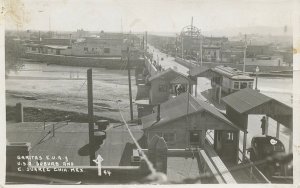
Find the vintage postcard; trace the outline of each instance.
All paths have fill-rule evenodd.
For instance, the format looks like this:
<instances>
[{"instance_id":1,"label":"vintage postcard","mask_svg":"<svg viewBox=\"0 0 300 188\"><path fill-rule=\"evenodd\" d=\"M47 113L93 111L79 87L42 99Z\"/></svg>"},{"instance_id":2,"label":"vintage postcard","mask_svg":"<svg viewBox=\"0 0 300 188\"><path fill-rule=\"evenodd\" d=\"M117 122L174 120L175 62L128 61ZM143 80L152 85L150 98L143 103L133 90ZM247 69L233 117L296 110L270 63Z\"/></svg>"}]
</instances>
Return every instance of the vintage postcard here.
<instances>
[{"instance_id":1,"label":"vintage postcard","mask_svg":"<svg viewBox=\"0 0 300 188\"><path fill-rule=\"evenodd\" d=\"M1 4L2 52L1 69L1 131L1 186L48 185L128 185L145 184L156 185L187 184L195 186L199 184L259 184L263 186L271 184L293 187L299 184L299 138L298 134L299 86L300 16L297 12L300 2L291 0L127 0L3 0Z\"/></svg>"}]
</instances>

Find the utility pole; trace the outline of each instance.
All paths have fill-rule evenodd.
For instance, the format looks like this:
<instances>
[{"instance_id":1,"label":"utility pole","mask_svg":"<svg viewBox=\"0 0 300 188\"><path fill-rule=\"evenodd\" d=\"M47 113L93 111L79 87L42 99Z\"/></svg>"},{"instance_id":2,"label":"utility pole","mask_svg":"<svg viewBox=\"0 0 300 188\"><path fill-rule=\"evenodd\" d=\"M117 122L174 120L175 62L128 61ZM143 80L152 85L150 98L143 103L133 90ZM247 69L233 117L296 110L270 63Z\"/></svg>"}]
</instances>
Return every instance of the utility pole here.
<instances>
[{"instance_id":1,"label":"utility pole","mask_svg":"<svg viewBox=\"0 0 300 188\"><path fill-rule=\"evenodd\" d=\"M183 56L183 34L181 37L181 46L182 44L181 51L181 58L184 59Z\"/></svg>"},{"instance_id":2,"label":"utility pole","mask_svg":"<svg viewBox=\"0 0 300 188\"><path fill-rule=\"evenodd\" d=\"M190 60L189 61L191 65L192 52L193 46L193 18L192 16L191 23L191 30L190 34L191 40L190 53Z\"/></svg>"},{"instance_id":3,"label":"utility pole","mask_svg":"<svg viewBox=\"0 0 300 188\"><path fill-rule=\"evenodd\" d=\"M128 77L129 89L129 93L130 109L130 113L131 121L133 121L133 113L132 98L131 83L130 67L130 51L128 46L127 49L127 61Z\"/></svg>"},{"instance_id":4,"label":"utility pole","mask_svg":"<svg viewBox=\"0 0 300 188\"><path fill-rule=\"evenodd\" d=\"M246 64L245 60L246 62L246 52L247 44L246 37L247 37L245 33L245 41L244 54L244 60L243 71L245 74L245 65L246 67L245 63Z\"/></svg>"},{"instance_id":5,"label":"utility pole","mask_svg":"<svg viewBox=\"0 0 300 188\"><path fill-rule=\"evenodd\" d=\"M145 39L145 50L147 53L147 30L146 32L145 36L146 34Z\"/></svg>"},{"instance_id":6,"label":"utility pole","mask_svg":"<svg viewBox=\"0 0 300 188\"><path fill-rule=\"evenodd\" d=\"M89 150L90 162L90 166L94 166L94 162L93 161L95 158L95 153L94 148L95 150L94 135L94 122L93 105L93 91L92 74L92 69L88 69L87 72L87 81L88 103L88 111L89 129Z\"/></svg>"},{"instance_id":7,"label":"utility pole","mask_svg":"<svg viewBox=\"0 0 300 188\"><path fill-rule=\"evenodd\" d=\"M38 50L39 48L39 53L41 53L41 41L40 30L39 32L39 45Z\"/></svg>"}]
</instances>

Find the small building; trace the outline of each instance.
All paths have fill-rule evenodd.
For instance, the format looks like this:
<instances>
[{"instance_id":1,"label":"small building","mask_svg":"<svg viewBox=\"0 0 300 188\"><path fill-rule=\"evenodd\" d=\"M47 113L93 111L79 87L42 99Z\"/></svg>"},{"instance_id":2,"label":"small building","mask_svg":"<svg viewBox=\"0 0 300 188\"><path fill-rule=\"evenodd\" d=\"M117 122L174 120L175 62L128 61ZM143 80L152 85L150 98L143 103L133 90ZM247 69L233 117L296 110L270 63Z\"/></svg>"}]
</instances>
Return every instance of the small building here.
<instances>
[{"instance_id":1,"label":"small building","mask_svg":"<svg viewBox=\"0 0 300 188\"><path fill-rule=\"evenodd\" d=\"M149 102L151 104L158 104L164 102L173 97L185 92L189 89L191 93L193 81L184 75L170 68L168 69L158 73L153 76L150 77L148 81L149 81L150 85L149 96L150 97Z\"/></svg>"},{"instance_id":2,"label":"small building","mask_svg":"<svg viewBox=\"0 0 300 188\"><path fill-rule=\"evenodd\" d=\"M154 113L141 118L144 134L147 138L148 144L155 135L163 137L167 143L169 149L183 149L193 147L203 147L207 131L214 131L214 147L216 151L223 159L231 161L236 161L238 156L238 151L239 133L240 129L229 120L219 111L211 105L201 100L194 97L187 93L184 93L159 105Z\"/></svg>"}]
</instances>

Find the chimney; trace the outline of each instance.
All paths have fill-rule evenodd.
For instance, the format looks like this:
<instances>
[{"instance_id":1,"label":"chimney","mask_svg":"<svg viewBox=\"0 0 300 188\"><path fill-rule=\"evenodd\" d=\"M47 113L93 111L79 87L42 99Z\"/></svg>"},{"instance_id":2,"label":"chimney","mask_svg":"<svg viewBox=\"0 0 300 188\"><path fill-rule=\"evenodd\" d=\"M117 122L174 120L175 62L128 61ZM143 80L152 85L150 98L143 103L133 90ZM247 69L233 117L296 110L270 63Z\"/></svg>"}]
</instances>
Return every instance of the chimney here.
<instances>
[{"instance_id":1,"label":"chimney","mask_svg":"<svg viewBox=\"0 0 300 188\"><path fill-rule=\"evenodd\" d=\"M157 122L160 121L160 104L158 104L157 107Z\"/></svg>"}]
</instances>

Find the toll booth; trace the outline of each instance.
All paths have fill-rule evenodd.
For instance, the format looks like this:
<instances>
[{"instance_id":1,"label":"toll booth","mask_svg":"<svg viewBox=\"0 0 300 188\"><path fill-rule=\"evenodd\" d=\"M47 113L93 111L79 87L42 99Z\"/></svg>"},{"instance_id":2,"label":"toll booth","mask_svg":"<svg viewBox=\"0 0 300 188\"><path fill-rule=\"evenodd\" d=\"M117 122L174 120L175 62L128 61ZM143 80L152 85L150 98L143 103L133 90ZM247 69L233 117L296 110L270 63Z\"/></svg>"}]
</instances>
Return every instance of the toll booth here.
<instances>
[{"instance_id":1,"label":"toll booth","mask_svg":"<svg viewBox=\"0 0 300 188\"><path fill-rule=\"evenodd\" d=\"M292 144L293 136L292 138L293 126L293 108L287 104L282 103L275 99L267 96L255 90L247 88L227 96L222 99L226 106L226 113L228 118L243 130L244 134L243 149L243 156L244 160L246 155L246 150L248 127L248 114L259 114L266 115L267 122L269 117L277 121L276 133L276 137L279 138L279 132L280 124L286 127L290 131L289 146L289 152L292 153ZM266 135L268 135L268 122L265 129Z\"/></svg>"},{"instance_id":2,"label":"toll booth","mask_svg":"<svg viewBox=\"0 0 300 188\"><path fill-rule=\"evenodd\" d=\"M235 131L219 130L215 130L214 133L214 148L216 152L224 161L233 163L237 163L238 159L237 153L238 151L239 135L239 131Z\"/></svg>"}]
</instances>

